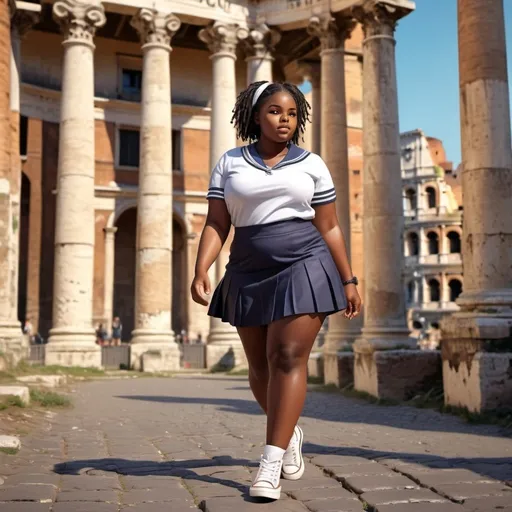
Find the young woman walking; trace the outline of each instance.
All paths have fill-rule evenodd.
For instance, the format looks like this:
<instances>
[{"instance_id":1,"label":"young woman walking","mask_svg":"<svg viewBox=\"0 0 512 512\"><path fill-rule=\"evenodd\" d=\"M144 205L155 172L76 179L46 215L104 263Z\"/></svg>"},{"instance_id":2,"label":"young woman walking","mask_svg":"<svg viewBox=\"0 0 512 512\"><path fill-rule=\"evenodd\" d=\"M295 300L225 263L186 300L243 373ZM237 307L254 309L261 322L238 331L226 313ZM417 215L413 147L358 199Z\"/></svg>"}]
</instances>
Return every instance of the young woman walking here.
<instances>
[{"instance_id":1,"label":"young woman walking","mask_svg":"<svg viewBox=\"0 0 512 512\"><path fill-rule=\"evenodd\" d=\"M234 109L233 120L238 137L251 144L230 150L222 156L212 172L208 195L209 205L207 219L200 241L194 279L191 288L193 300L206 306L211 292L208 270L218 256L233 224L235 233L225 274L212 296L208 314L236 326L248 359L250 388L267 417L266 443L257 475L250 489L250 496L279 499L281 490L280 478L298 480L304 472L302 453L303 433L297 423L303 407L307 384L307 363L312 346L326 316L344 309L346 318L352 319L360 313L361 302L346 252L344 238L337 219L335 205L336 194L330 173L321 157L296 146L309 118L309 105L298 88L288 83L255 82L239 95Z\"/></svg>"}]
</instances>

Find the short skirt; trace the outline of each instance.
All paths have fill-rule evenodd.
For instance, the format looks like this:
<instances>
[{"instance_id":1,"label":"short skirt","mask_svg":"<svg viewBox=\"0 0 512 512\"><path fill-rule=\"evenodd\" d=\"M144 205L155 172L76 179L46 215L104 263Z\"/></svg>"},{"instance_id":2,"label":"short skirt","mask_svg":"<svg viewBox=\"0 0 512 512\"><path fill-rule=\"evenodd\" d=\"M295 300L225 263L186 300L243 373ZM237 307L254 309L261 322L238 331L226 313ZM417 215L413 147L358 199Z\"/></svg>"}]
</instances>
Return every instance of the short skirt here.
<instances>
[{"instance_id":1,"label":"short skirt","mask_svg":"<svg viewBox=\"0 0 512 512\"><path fill-rule=\"evenodd\" d=\"M342 281L329 249L319 232L310 220L294 219L267 224L235 228L235 233L225 274L213 294L208 314L232 325L242 327L267 325L284 317L295 315L320 313L328 315L345 309L347 304Z\"/></svg>"}]
</instances>

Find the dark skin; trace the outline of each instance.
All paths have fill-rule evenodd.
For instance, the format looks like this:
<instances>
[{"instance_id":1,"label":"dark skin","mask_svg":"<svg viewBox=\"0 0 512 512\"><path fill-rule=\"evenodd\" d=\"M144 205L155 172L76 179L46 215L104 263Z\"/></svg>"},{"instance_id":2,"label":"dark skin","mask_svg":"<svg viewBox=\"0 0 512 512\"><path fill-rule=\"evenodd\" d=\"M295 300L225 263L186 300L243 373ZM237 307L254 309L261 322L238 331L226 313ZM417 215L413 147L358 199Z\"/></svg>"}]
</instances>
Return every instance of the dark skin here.
<instances>
[{"instance_id":1,"label":"dark skin","mask_svg":"<svg viewBox=\"0 0 512 512\"><path fill-rule=\"evenodd\" d=\"M255 398L267 415L267 436L266 443L286 450L304 405L307 383L307 364L314 341L325 318L323 314L288 316L266 326L237 328L249 363L249 382ZM287 153L288 144L297 128L297 108L293 97L286 92L277 92L267 99L255 114L255 122L260 125L261 135L256 145L259 154L269 167L277 165ZM231 217L223 200L211 199L205 227L202 233L191 291L193 300L202 305L208 305L211 286L207 272L218 256L231 228ZM351 279L352 273L346 250L344 237L338 222L334 203L316 207L313 222L328 246L343 281ZM360 314L361 300L355 284L344 286L348 304L344 314L349 320Z\"/></svg>"}]
</instances>

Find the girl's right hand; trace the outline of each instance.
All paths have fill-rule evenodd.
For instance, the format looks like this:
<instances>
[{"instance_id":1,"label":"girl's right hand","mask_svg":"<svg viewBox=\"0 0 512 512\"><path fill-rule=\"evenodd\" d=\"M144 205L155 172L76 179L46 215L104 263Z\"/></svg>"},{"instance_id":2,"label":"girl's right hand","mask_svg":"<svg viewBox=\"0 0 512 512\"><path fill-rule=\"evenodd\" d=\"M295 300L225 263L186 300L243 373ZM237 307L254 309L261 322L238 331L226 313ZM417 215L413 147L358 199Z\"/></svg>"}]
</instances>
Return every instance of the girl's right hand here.
<instances>
[{"instance_id":1,"label":"girl's right hand","mask_svg":"<svg viewBox=\"0 0 512 512\"><path fill-rule=\"evenodd\" d=\"M209 304L209 296L211 292L210 281L207 273L198 275L197 273L192 283L191 287L191 291L192 299L197 303L206 306Z\"/></svg>"}]
</instances>

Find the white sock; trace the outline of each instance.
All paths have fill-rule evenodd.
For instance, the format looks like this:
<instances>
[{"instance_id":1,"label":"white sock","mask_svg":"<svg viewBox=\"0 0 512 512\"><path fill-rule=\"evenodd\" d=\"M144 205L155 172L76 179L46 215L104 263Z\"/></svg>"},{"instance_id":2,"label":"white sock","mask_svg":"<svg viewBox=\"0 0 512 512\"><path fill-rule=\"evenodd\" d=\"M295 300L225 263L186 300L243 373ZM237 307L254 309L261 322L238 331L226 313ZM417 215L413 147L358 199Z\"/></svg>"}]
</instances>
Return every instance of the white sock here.
<instances>
[{"instance_id":1,"label":"white sock","mask_svg":"<svg viewBox=\"0 0 512 512\"><path fill-rule=\"evenodd\" d=\"M282 460L285 452L285 450L276 446L270 445L265 445L264 449L263 458L270 462L276 461L278 460Z\"/></svg>"}]
</instances>

